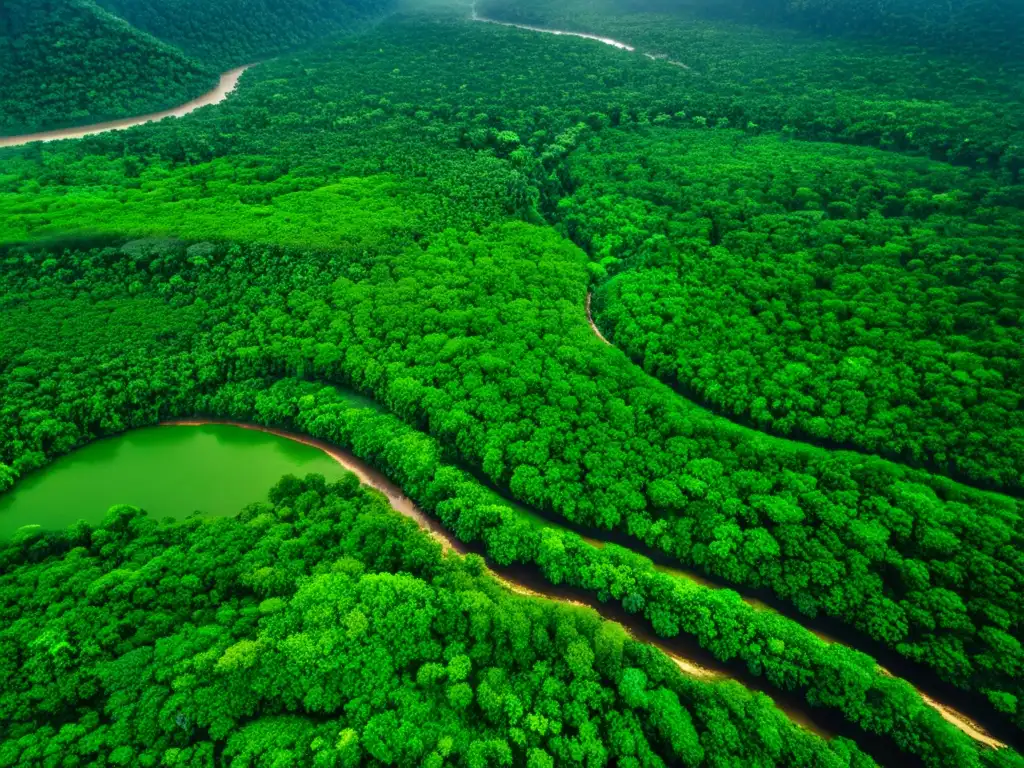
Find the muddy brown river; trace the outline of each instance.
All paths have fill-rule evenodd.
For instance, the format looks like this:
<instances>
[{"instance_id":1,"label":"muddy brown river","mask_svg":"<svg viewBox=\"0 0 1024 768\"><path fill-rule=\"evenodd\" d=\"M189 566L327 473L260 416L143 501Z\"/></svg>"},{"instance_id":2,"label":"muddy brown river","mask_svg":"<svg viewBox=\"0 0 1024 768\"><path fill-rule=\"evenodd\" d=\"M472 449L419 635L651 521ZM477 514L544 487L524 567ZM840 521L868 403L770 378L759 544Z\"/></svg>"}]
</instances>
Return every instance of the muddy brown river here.
<instances>
[{"instance_id":1,"label":"muddy brown river","mask_svg":"<svg viewBox=\"0 0 1024 768\"><path fill-rule=\"evenodd\" d=\"M16 136L0 137L0 148L19 146L35 142L47 142L65 139L76 139L110 131L121 130L170 117L182 117L202 107L222 102L236 87L241 76L251 65L246 65L228 71L222 74L218 84L214 89L191 101L171 109L146 115L89 125Z\"/></svg>"},{"instance_id":2,"label":"muddy brown river","mask_svg":"<svg viewBox=\"0 0 1024 768\"><path fill-rule=\"evenodd\" d=\"M518 594L545 598L566 604L591 608L604 618L620 625L634 639L655 646L669 657L683 673L708 680L735 680L735 675L702 649L683 638L666 641L657 637L639 620L627 615L615 606L601 603L581 590L564 589L552 586L530 568L491 568L490 573L511 591ZM422 511L397 485L369 464L346 451L326 442L276 429L238 422L202 419L166 422L168 426L228 425L268 433L319 449L357 476L363 484L383 494L395 510L409 518L441 544L444 550L464 555L472 551L448 533L441 524ZM762 684L759 678L739 683L765 692L793 722L825 738L832 734L821 725L817 713L796 697L782 694ZM923 700L938 711L943 718L977 741L993 748L1005 746L973 721L952 708L921 693ZM685 570L656 566L660 570L677 578L698 582L710 589L722 586ZM773 610L755 598L743 597L746 602L757 609ZM604 541L585 539L592 546L603 547ZM816 633L825 642L835 642L832 638ZM539 523L557 529L549 520ZM689 652L682 654L678 649L687 646Z\"/></svg>"}]
</instances>

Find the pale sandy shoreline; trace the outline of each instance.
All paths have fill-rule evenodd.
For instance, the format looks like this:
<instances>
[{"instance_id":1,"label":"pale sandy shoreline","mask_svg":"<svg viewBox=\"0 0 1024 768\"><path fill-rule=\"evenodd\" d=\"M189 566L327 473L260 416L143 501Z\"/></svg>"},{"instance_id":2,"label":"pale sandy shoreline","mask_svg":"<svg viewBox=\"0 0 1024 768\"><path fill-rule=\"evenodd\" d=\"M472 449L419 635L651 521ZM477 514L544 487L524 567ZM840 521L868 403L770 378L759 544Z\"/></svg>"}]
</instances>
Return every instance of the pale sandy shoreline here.
<instances>
[{"instance_id":1,"label":"pale sandy shoreline","mask_svg":"<svg viewBox=\"0 0 1024 768\"><path fill-rule=\"evenodd\" d=\"M191 101L171 109L145 115L83 126L6 137L0 136L0 148L20 146L34 142L47 142L66 139L76 139L111 131L122 130L169 117L182 117L202 107L222 102L235 89L242 74L253 65L246 65L228 71L222 74L216 88Z\"/></svg>"}]
</instances>

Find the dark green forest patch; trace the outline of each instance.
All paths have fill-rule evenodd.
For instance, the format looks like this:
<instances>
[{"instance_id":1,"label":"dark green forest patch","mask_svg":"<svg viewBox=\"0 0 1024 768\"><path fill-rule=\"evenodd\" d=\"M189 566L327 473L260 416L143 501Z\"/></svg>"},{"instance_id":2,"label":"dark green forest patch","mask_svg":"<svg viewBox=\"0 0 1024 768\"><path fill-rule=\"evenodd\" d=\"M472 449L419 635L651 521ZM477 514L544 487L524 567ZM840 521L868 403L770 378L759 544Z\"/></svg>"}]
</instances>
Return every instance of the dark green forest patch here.
<instances>
[{"instance_id":1,"label":"dark green forest patch","mask_svg":"<svg viewBox=\"0 0 1024 768\"><path fill-rule=\"evenodd\" d=\"M87 0L4 0L0 16L0 136L145 114L185 103L211 89L217 82L216 72L160 40L136 29Z\"/></svg>"}]
</instances>

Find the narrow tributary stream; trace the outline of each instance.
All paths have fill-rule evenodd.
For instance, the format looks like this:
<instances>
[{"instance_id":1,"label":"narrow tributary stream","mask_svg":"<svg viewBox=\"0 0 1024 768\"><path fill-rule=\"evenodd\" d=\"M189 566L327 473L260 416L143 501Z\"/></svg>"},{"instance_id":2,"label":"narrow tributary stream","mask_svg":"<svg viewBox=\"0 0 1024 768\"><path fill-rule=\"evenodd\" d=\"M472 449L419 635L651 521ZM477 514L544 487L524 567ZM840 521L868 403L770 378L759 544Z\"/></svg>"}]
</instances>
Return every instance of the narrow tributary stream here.
<instances>
[{"instance_id":1,"label":"narrow tributary stream","mask_svg":"<svg viewBox=\"0 0 1024 768\"><path fill-rule=\"evenodd\" d=\"M1007 745L992 736L982 727L967 716L927 695L919 689L916 690L924 702L936 710L944 719L975 740L992 748L1001 748ZM585 307L586 317L592 331L597 338L606 345L614 346L603 334L593 319L592 308L592 293L588 292ZM760 610L776 610L764 602L747 596L742 596L747 604ZM675 575L681 578L694 578L690 573L655 564L658 570ZM818 631L810 630L821 640L828 643L838 642L835 638ZM720 588L724 586L702 579L696 579L709 588ZM878 667L884 674L892 676L891 672L882 666Z\"/></svg>"}]
</instances>

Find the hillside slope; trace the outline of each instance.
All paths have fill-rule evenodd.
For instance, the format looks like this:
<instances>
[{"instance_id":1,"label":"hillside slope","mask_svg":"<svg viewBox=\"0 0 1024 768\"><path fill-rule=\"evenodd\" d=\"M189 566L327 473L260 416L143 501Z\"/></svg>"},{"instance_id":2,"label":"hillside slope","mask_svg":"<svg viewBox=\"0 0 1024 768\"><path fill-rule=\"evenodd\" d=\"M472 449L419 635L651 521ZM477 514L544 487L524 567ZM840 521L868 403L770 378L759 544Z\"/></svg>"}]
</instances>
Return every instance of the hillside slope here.
<instances>
[{"instance_id":1,"label":"hillside slope","mask_svg":"<svg viewBox=\"0 0 1024 768\"><path fill-rule=\"evenodd\" d=\"M391 0L229 0L97 0L102 6L133 24L209 64L223 68L249 63L293 48L323 35L350 30L359 24L388 10L396 3Z\"/></svg>"},{"instance_id":2,"label":"hillside slope","mask_svg":"<svg viewBox=\"0 0 1024 768\"><path fill-rule=\"evenodd\" d=\"M179 51L140 31L87 0L5 0L0 7L0 101L0 134L9 135L44 128L84 124L156 111L188 101L216 85L217 74Z\"/></svg>"},{"instance_id":3,"label":"hillside slope","mask_svg":"<svg viewBox=\"0 0 1024 768\"><path fill-rule=\"evenodd\" d=\"M941 3L930 0L901 0L897 2L868 2L864 0L743 0L740 4L754 18L814 29L833 34L853 34L868 38L886 37L945 50L954 49L979 53L985 56L1000 55L1020 60L1019 38L1024 28L1024 6L1016 0L950 0Z\"/></svg>"}]
</instances>

